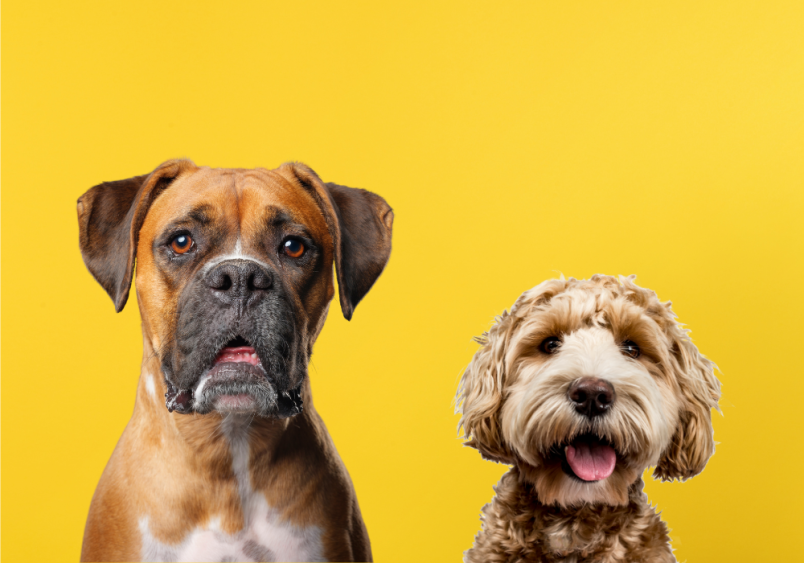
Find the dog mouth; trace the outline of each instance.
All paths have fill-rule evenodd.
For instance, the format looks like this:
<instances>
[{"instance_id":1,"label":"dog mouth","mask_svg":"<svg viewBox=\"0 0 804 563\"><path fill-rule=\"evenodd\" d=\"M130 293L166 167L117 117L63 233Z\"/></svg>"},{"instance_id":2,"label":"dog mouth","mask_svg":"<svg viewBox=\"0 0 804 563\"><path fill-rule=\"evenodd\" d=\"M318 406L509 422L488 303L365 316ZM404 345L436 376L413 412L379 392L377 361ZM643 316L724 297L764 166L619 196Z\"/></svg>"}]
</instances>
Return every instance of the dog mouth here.
<instances>
[{"instance_id":1,"label":"dog mouth","mask_svg":"<svg viewBox=\"0 0 804 563\"><path fill-rule=\"evenodd\" d=\"M563 451L559 448L558 454L562 457L562 469L570 476L585 482L593 482L605 479L613 473L617 462L617 452L609 441L594 434L588 433L577 436L563 447Z\"/></svg>"},{"instance_id":2,"label":"dog mouth","mask_svg":"<svg viewBox=\"0 0 804 563\"><path fill-rule=\"evenodd\" d=\"M202 399L215 410L223 412L247 412L255 410L258 406L257 393L269 383L267 373L264 368L255 348L242 336L237 336L226 343L216 355L209 370L201 378L194 391L194 395L197 401Z\"/></svg>"},{"instance_id":3,"label":"dog mouth","mask_svg":"<svg viewBox=\"0 0 804 563\"><path fill-rule=\"evenodd\" d=\"M206 414L215 411L222 413L247 414L285 418L301 413L303 409L302 388L301 381L294 387L285 389L280 363L285 362L284 358L271 356L269 348L267 359L268 363L264 365L257 348L241 334L223 343L202 374L191 387L180 389L167 380L166 406L169 412Z\"/></svg>"},{"instance_id":4,"label":"dog mouth","mask_svg":"<svg viewBox=\"0 0 804 563\"><path fill-rule=\"evenodd\" d=\"M218 364L231 363L245 363L253 366L262 368L262 365L254 347L249 344L242 336L237 337L227 342L217 355L213 361L213 370Z\"/></svg>"}]
</instances>

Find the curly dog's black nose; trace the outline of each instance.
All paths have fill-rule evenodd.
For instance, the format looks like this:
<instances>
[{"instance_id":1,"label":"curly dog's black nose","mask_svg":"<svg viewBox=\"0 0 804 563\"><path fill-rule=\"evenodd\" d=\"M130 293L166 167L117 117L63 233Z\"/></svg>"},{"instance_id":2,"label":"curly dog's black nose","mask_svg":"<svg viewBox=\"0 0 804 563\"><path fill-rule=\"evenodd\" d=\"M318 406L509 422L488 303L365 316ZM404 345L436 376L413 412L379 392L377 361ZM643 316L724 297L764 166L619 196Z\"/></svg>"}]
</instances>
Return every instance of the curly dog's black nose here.
<instances>
[{"instance_id":1,"label":"curly dog's black nose","mask_svg":"<svg viewBox=\"0 0 804 563\"><path fill-rule=\"evenodd\" d=\"M589 418L605 414L614 402L615 398L614 388L609 382L602 379L590 377L583 377L573 382L568 391L568 396L574 407L577 412Z\"/></svg>"}]
</instances>

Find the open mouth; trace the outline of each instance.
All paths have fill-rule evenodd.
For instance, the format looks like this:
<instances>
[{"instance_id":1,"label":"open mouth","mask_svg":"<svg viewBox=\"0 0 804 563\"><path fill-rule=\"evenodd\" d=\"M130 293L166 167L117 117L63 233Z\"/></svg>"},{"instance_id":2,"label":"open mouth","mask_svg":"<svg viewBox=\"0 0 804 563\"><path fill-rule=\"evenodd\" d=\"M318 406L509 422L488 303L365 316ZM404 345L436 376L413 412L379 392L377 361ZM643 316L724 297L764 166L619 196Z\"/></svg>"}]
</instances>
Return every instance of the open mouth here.
<instances>
[{"instance_id":1,"label":"open mouth","mask_svg":"<svg viewBox=\"0 0 804 563\"><path fill-rule=\"evenodd\" d=\"M221 349L213 362L213 367L223 363L246 363L255 366L262 366L254 348L242 337L238 336L230 341Z\"/></svg>"},{"instance_id":2,"label":"open mouth","mask_svg":"<svg viewBox=\"0 0 804 563\"><path fill-rule=\"evenodd\" d=\"M563 454L562 469L569 475L586 482L600 481L610 476L614 471L617 460L617 454L610 442L594 434L588 433L577 436L568 444L563 447Z\"/></svg>"},{"instance_id":3,"label":"open mouth","mask_svg":"<svg viewBox=\"0 0 804 563\"><path fill-rule=\"evenodd\" d=\"M249 411L256 408L258 402L255 397L256 388L263 386L267 379L267 374L253 346L240 335L225 344L213 361L209 370L201 379L194 394L198 400L205 396L215 409L228 412Z\"/></svg>"},{"instance_id":4,"label":"open mouth","mask_svg":"<svg viewBox=\"0 0 804 563\"><path fill-rule=\"evenodd\" d=\"M166 406L169 412L206 414L211 412L248 414L268 417L287 418L303 412L302 377L291 387L287 387L289 377L283 371L286 367L287 359L279 355L273 356L271 347L259 349L268 363L263 365L260 355L252 344L242 336L237 336L224 344L219 350L192 387L185 389L177 389L167 380Z\"/></svg>"}]
</instances>

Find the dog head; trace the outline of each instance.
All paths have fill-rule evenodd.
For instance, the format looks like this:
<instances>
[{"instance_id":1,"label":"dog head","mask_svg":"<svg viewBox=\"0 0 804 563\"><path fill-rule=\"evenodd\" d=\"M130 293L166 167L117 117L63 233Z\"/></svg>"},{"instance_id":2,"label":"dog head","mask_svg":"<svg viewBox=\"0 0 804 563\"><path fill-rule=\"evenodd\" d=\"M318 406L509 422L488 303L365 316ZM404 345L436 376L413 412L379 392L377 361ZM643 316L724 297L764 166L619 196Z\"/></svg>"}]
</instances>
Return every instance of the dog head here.
<instances>
[{"instance_id":1,"label":"dog head","mask_svg":"<svg viewBox=\"0 0 804 563\"><path fill-rule=\"evenodd\" d=\"M465 439L488 459L518 465L523 475L533 483L542 503L569 506L585 503L626 504L629 488L648 466L656 466L654 475L664 480L683 479L699 474L714 451L710 409L716 408L721 391L710 361L701 355L677 322L669 302L661 304L654 292L636 286L632 277L619 279L598 275L589 280L549 280L524 293L479 341L482 346L463 375L457 397Z\"/></svg>"},{"instance_id":2,"label":"dog head","mask_svg":"<svg viewBox=\"0 0 804 563\"><path fill-rule=\"evenodd\" d=\"M347 319L381 273L390 255L393 213L383 198L366 191L322 182L310 168L294 162L272 171L198 167L188 160L167 161L150 174L95 186L78 200L81 253L89 270L111 297L118 312L124 308L137 261L136 287L145 335L159 359L168 390L168 408L183 412L244 412L283 417L300 412L300 387L307 373L307 363L334 293L332 263L336 266L342 312Z\"/></svg>"}]
</instances>

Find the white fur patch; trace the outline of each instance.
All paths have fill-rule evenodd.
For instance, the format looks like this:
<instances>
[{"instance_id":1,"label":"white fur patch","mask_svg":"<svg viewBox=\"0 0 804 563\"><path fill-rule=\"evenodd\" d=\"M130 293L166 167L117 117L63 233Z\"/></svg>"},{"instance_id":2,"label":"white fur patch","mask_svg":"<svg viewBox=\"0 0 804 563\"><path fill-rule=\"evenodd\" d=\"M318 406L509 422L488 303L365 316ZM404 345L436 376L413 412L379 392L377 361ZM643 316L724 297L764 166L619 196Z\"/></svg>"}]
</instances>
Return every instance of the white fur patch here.
<instances>
[{"instance_id":1,"label":"white fur patch","mask_svg":"<svg viewBox=\"0 0 804 563\"><path fill-rule=\"evenodd\" d=\"M155 382L153 376L149 371L144 374L145 380L146 390L152 397L156 398L156 393Z\"/></svg>"},{"instance_id":2,"label":"white fur patch","mask_svg":"<svg viewBox=\"0 0 804 563\"><path fill-rule=\"evenodd\" d=\"M248 254L244 254L242 250L242 244L240 238L238 238L235 245L234 251L231 253L215 257L205 264L202 273L202 275L207 273L215 266L225 261L237 259L252 261L266 268L270 269L270 266L258 258Z\"/></svg>"},{"instance_id":3,"label":"white fur patch","mask_svg":"<svg viewBox=\"0 0 804 563\"><path fill-rule=\"evenodd\" d=\"M244 528L231 536L221 530L219 518L213 518L202 527L197 528L188 534L181 543L174 545L165 544L155 539L150 530L148 517L141 517L138 522L142 538L142 561L326 561L323 555L322 530L316 526L301 528L284 521L279 513L268 505L263 494L252 489L248 468L249 452L247 431L250 416L227 415L222 424L222 430L229 442L233 461L233 471L237 479L244 517Z\"/></svg>"},{"instance_id":4,"label":"white fur patch","mask_svg":"<svg viewBox=\"0 0 804 563\"><path fill-rule=\"evenodd\" d=\"M204 388L210 377L209 373L205 373L199 380L193 393L193 395L197 400L202 397L202 393Z\"/></svg>"}]
</instances>

